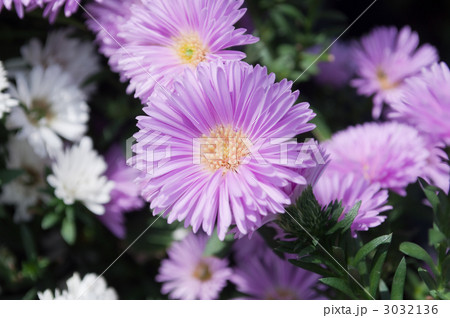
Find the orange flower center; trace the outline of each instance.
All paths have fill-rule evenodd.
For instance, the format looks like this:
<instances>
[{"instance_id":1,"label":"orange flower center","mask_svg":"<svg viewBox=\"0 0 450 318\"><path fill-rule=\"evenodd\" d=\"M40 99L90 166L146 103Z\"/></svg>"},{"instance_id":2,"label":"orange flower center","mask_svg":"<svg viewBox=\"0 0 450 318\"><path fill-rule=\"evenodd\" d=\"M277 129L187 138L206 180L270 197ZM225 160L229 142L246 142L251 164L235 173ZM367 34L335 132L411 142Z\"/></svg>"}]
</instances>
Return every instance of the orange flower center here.
<instances>
[{"instance_id":1,"label":"orange flower center","mask_svg":"<svg viewBox=\"0 0 450 318\"><path fill-rule=\"evenodd\" d=\"M379 82L382 89L384 90L388 90L393 89L399 86L400 83L396 82L391 82L388 77L388 76L385 71L380 68L377 71L377 78Z\"/></svg>"},{"instance_id":2,"label":"orange flower center","mask_svg":"<svg viewBox=\"0 0 450 318\"><path fill-rule=\"evenodd\" d=\"M209 169L213 172L221 168L228 170L236 171L239 166L245 157L250 153L246 144L247 138L241 131L237 131L230 127L225 127L221 125L210 131L209 136L203 135L200 148L201 158L201 162Z\"/></svg>"},{"instance_id":3,"label":"orange flower center","mask_svg":"<svg viewBox=\"0 0 450 318\"><path fill-rule=\"evenodd\" d=\"M203 282L210 280L212 276L212 274L208 265L202 262L198 264L193 273L193 276Z\"/></svg>"}]
</instances>

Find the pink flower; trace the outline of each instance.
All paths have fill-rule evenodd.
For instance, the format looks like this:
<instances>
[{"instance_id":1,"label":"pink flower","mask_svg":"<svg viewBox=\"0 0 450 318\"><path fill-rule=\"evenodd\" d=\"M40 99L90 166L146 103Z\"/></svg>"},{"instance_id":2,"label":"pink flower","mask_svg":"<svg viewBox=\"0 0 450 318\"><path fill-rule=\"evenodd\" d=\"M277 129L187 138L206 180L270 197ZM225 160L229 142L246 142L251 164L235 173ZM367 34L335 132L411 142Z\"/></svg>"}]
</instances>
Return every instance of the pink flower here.
<instances>
[{"instance_id":1,"label":"pink flower","mask_svg":"<svg viewBox=\"0 0 450 318\"><path fill-rule=\"evenodd\" d=\"M156 280L163 284L161 291L164 294L169 294L169 298L174 299L182 299L186 300L199 299L206 300L213 299L217 299L221 291L226 285L231 276L232 272L228 265L228 261L212 256L205 256L203 255L208 239L207 235L201 234L195 235L192 233L182 241L174 243L168 251L168 258L162 261Z\"/></svg>"},{"instance_id":2,"label":"pink flower","mask_svg":"<svg viewBox=\"0 0 450 318\"><path fill-rule=\"evenodd\" d=\"M185 69L195 69L200 62L218 60L242 60L245 56L244 52L225 50L231 47L255 43L258 39L250 35L245 34L246 29L235 29L233 25L245 14L246 9L239 9L243 5L243 0L154 0L147 2L143 5L135 5L131 7L131 15L127 23L122 28L122 32L118 35L126 40L124 44L124 49L118 51L119 66L126 78L130 78L130 90L135 90L137 96L145 103L154 90L156 86L162 86L170 91L173 87L174 80L180 76Z\"/></svg>"},{"instance_id":3,"label":"pink flower","mask_svg":"<svg viewBox=\"0 0 450 318\"><path fill-rule=\"evenodd\" d=\"M422 68L430 65L438 60L438 55L435 48L427 44L419 47L419 38L417 32L412 32L409 27L403 27L400 31L393 27L377 27L370 34L362 38L360 42L355 47L353 57L356 64L358 78L352 81L352 85L357 88L359 94L367 96L374 95L373 100L374 105L372 114L374 118L379 118L382 112L383 103L391 104L399 101L402 95L406 78L413 76L418 74Z\"/></svg>"},{"instance_id":4,"label":"pink flower","mask_svg":"<svg viewBox=\"0 0 450 318\"><path fill-rule=\"evenodd\" d=\"M139 179L143 197L150 202L154 215L164 213L170 223L176 220L185 222L186 227L191 225L195 233L200 227L210 236L217 225L219 238L223 239L231 225L236 225L241 234L247 234L267 216L284 212L284 208L292 203L292 189L308 183L302 173L308 169L322 169L315 158L302 151L303 145L291 140L296 136L312 130L315 126L308 122L315 116L307 103L294 104L298 97L298 92L291 92L292 83L285 80L275 84L275 75L267 75L267 70L259 66L254 67L242 62L201 63L196 72L189 70L174 84L174 94L169 94L163 89L157 89L145 110L146 115L138 118L139 131L135 136L137 143L133 149L137 155L131 160L136 169L148 172Z\"/></svg>"}]
</instances>

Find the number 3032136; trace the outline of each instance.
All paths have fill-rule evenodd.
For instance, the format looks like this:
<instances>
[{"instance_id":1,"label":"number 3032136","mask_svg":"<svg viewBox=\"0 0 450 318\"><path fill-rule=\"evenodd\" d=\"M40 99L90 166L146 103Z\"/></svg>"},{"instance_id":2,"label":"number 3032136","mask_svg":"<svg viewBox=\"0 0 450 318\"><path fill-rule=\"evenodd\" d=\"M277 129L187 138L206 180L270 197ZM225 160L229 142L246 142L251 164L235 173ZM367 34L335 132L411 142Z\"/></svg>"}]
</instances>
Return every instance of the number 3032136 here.
<instances>
[{"instance_id":1,"label":"number 3032136","mask_svg":"<svg viewBox=\"0 0 450 318\"><path fill-rule=\"evenodd\" d=\"M386 314L413 315L419 315L438 314L438 306L436 305L431 305L433 306L427 305L384 305L384 313L382 314L388 315Z\"/></svg>"}]
</instances>

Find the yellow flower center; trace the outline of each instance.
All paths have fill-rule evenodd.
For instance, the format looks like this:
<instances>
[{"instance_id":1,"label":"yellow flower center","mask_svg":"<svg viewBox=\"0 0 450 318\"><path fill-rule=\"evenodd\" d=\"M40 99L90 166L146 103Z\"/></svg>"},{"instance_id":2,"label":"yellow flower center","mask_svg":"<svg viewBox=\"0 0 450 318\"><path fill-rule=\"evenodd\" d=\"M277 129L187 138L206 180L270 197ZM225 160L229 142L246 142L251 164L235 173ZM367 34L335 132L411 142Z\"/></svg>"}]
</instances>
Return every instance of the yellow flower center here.
<instances>
[{"instance_id":1,"label":"yellow flower center","mask_svg":"<svg viewBox=\"0 0 450 318\"><path fill-rule=\"evenodd\" d=\"M205 61L208 50L203 44L200 39L198 35L194 33L186 34L175 39L175 43L174 48L177 54L180 58L182 63L191 65L195 67L201 62Z\"/></svg>"},{"instance_id":2,"label":"yellow flower center","mask_svg":"<svg viewBox=\"0 0 450 318\"><path fill-rule=\"evenodd\" d=\"M399 86L400 83L396 82L391 82L388 77L385 71L380 68L378 68L377 73L377 78L380 83L381 88L384 90L388 90L393 89Z\"/></svg>"},{"instance_id":3,"label":"yellow flower center","mask_svg":"<svg viewBox=\"0 0 450 318\"><path fill-rule=\"evenodd\" d=\"M221 168L228 170L236 171L239 166L245 157L250 154L250 152L246 144L247 138L241 131L237 131L230 127L225 127L221 125L210 131L211 132L209 136L203 135L200 148L201 158L201 162L209 169L213 172Z\"/></svg>"},{"instance_id":4,"label":"yellow flower center","mask_svg":"<svg viewBox=\"0 0 450 318\"><path fill-rule=\"evenodd\" d=\"M202 262L198 264L193 273L193 277L197 278L198 279L203 282L210 280L212 276L212 274L208 265Z\"/></svg>"}]
</instances>

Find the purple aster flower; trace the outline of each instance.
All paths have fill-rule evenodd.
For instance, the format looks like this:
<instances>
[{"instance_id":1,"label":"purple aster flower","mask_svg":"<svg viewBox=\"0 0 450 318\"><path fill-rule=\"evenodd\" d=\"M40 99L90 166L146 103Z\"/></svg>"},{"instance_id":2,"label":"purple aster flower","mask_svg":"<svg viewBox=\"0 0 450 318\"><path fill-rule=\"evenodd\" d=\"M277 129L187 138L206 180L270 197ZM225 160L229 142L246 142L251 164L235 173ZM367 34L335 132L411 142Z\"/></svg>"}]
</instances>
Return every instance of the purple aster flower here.
<instances>
[{"instance_id":1,"label":"purple aster flower","mask_svg":"<svg viewBox=\"0 0 450 318\"><path fill-rule=\"evenodd\" d=\"M429 183L441 189L448 194L450 186L450 167L448 163L449 158L446 152L442 149L444 146L443 144L430 141L425 138L427 142L427 148L429 155L426 161L426 164L420 176L426 180Z\"/></svg>"},{"instance_id":2,"label":"purple aster flower","mask_svg":"<svg viewBox=\"0 0 450 318\"><path fill-rule=\"evenodd\" d=\"M315 78L318 83L337 88L341 88L349 83L355 72L355 65L351 53L352 47L346 43L336 42L330 49L329 61L318 62L318 67L319 71ZM321 53L318 49L316 53Z\"/></svg>"},{"instance_id":3,"label":"purple aster flower","mask_svg":"<svg viewBox=\"0 0 450 318\"><path fill-rule=\"evenodd\" d=\"M433 139L440 142L444 142L448 146L450 146L450 74L448 66L443 62L439 64L434 64L428 69L424 69L421 75L406 80L404 93L404 97L396 103L392 103L393 112L389 114L390 117L399 120L404 121L414 126L419 130L427 134Z\"/></svg>"},{"instance_id":4,"label":"purple aster flower","mask_svg":"<svg viewBox=\"0 0 450 318\"><path fill-rule=\"evenodd\" d=\"M325 149L329 152L331 161L329 167L344 174L352 172L373 183L379 183L382 189L390 189L402 195L406 194L405 189L407 185L416 181L425 167L426 161L430 154L425 141L416 129L407 125L396 122L386 123L368 123L349 128L344 131L336 133L331 140L324 143Z\"/></svg>"},{"instance_id":5,"label":"purple aster flower","mask_svg":"<svg viewBox=\"0 0 450 318\"><path fill-rule=\"evenodd\" d=\"M182 241L174 243L167 252L169 258L162 261L156 280L162 283L161 293L168 294L170 299L182 299L186 300L199 299L206 300L213 299L217 299L221 291L226 285L232 274L231 270L228 266L228 261L212 256L204 256L203 254L208 240L207 236L203 234L195 235L192 233Z\"/></svg>"},{"instance_id":6,"label":"purple aster flower","mask_svg":"<svg viewBox=\"0 0 450 318\"><path fill-rule=\"evenodd\" d=\"M24 8L28 7L28 6L36 3L37 2L42 2L42 0L41 1L31 0L0 0L0 13L4 6L8 11L12 10L13 4L18 16L23 19L24 13Z\"/></svg>"},{"instance_id":7,"label":"purple aster flower","mask_svg":"<svg viewBox=\"0 0 450 318\"><path fill-rule=\"evenodd\" d=\"M43 0L45 8L43 13L44 17L48 17L50 22L53 23L56 19L60 10L63 9L66 17L70 16L77 11L80 4L82 0ZM95 0L100 1L102 0Z\"/></svg>"},{"instance_id":8,"label":"purple aster flower","mask_svg":"<svg viewBox=\"0 0 450 318\"><path fill-rule=\"evenodd\" d=\"M245 33L246 29L235 29L233 25L245 14L246 9L238 9L243 5L243 0L193 0L189 1L177 0L154 0L148 2L143 6L132 6L131 10L133 13L120 34L126 40L124 48L118 52L121 67L126 77L130 79L130 91L136 91L135 96L146 102L156 86L163 85L166 89L171 90L175 78L179 76L187 68L194 69L201 61L211 61L219 59L230 60L240 60L245 57L244 53L225 49L232 47L254 43L259 39Z\"/></svg>"},{"instance_id":9,"label":"purple aster flower","mask_svg":"<svg viewBox=\"0 0 450 318\"><path fill-rule=\"evenodd\" d=\"M133 181L138 177L139 173L138 171L126 165L126 160L119 146L113 146L106 156L106 161L108 167L105 174L109 180L114 181L114 187L110 193L111 200L105 206L105 214L97 216L111 232L119 238L125 238L124 215L125 212L134 211L143 207L144 203L143 199L139 195L140 191L138 185Z\"/></svg>"},{"instance_id":10,"label":"purple aster flower","mask_svg":"<svg viewBox=\"0 0 450 318\"><path fill-rule=\"evenodd\" d=\"M12 4L14 3L15 10L20 18L23 18L25 9L28 11L44 7L44 17L49 17L49 20L52 24L55 20L61 8L63 8L66 17L70 16L75 12L76 12L82 0L0 0L0 12L3 6L8 10L12 10ZM97 1L104 1L102 0L94 0Z\"/></svg>"},{"instance_id":11,"label":"purple aster flower","mask_svg":"<svg viewBox=\"0 0 450 318\"><path fill-rule=\"evenodd\" d=\"M304 270L293 265L286 260L281 258L268 248L259 240L250 240L244 238L235 242L236 248L238 250L241 243L247 246L252 243L254 244L253 251L258 251L258 253L253 253L244 258L237 258L237 266L232 270L234 271L231 280L236 286L238 291L247 295L247 299L270 300L308 300L321 298L313 288L318 284L319 275ZM264 254L260 253L263 248Z\"/></svg>"},{"instance_id":12,"label":"purple aster flower","mask_svg":"<svg viewBox=\"0 0 450 318\"><path fill-rule=\"evenodd\" d=\"M118 60L118 56L115 54L120 47L125 44L125 39L119 36L119 32L122 30L122 26L131 18L131 6L136 5L135 10L142 0L110 0L108 1L98 1L87 5L86 8L89 13L86 17L87 18L86 23L89 29L96 34L96 38L100 52L109 58L109 64L112 70L119 73ZM125 79L122 75L122 79L125 80Z\"/></svg>"},{"instance_id":13,"label":"purple aster flower","mask_svg":"<svg viewBox=\"0 0 450 318\"><path fill-rule=\"evenodd\" d=\"M284 206L291 204L291 198L284 190L289 184L305 185L308 181L300 174L301 169L320 169L319 164L311 155L302 151L303 145L291 139L295 136L312 130L315 126L308 122L315 116L307 103L294 104L300 93L291 91L292 83L285 80L275 84L275 74L267 75L267 69L259 66L253 67L243 62L213 62L200 64L196 71L188 69L175 84L174 94L170 95L166 90L158 87L145 110L147 116L138 117L139 132L135 135L138 143L132 148L136 154L130 161L137 169L148 172L140 178L143 197L150 202L154 215L164 213L169 222L185 220L185 226L191 225L195 233L201 227L210 236L217 224L219 238L223 239L230 225L235 224L242 234L246 234L268 214L284 213Z\"/></svg>"},{"instance_id":14,"label":"purple aster flower","mask_svg":"<svg viewBox=\"0 0 450 318\"><path fill-rule=\"evenodd\" d=\"M341 218L359 201L361 201L361 205L351 227L354 236L356 236L356 231L366 231L370 228L380 225L387 217L379 214L385 211L389 210L393 207L387 205L388 195L388 190L381 190L379 183L371 183L367 180L351 173L344 174L327 169L314 188L314 194L319 203L324 207L336 201L341 201L344 209L344 213Z\"/></svg>"},{"instance_id":15,"label":"purple aster flower","mask_svg":"<svg viewBox=\"0 0 450 318\"><path fill-rule=\"evenodd\" d=\"M374 118L379 118L382 112L383 103L391 104L398 101L401 97L406 78L413 76L419 73L422 68L430 65L438 60L438 55L435 48L427 44L423 45L419 48L419 38L417 32L412 32L409 27L404 27L399 31L394 27L380 27L374 29L370 34L362 38L359 44L355 46L353 57L356 64L358 78L352 81L352 85L357 88L359 94L367 96L374 95L373 101L374 105L372 114Z\"/></svg>"}]
</instances>

